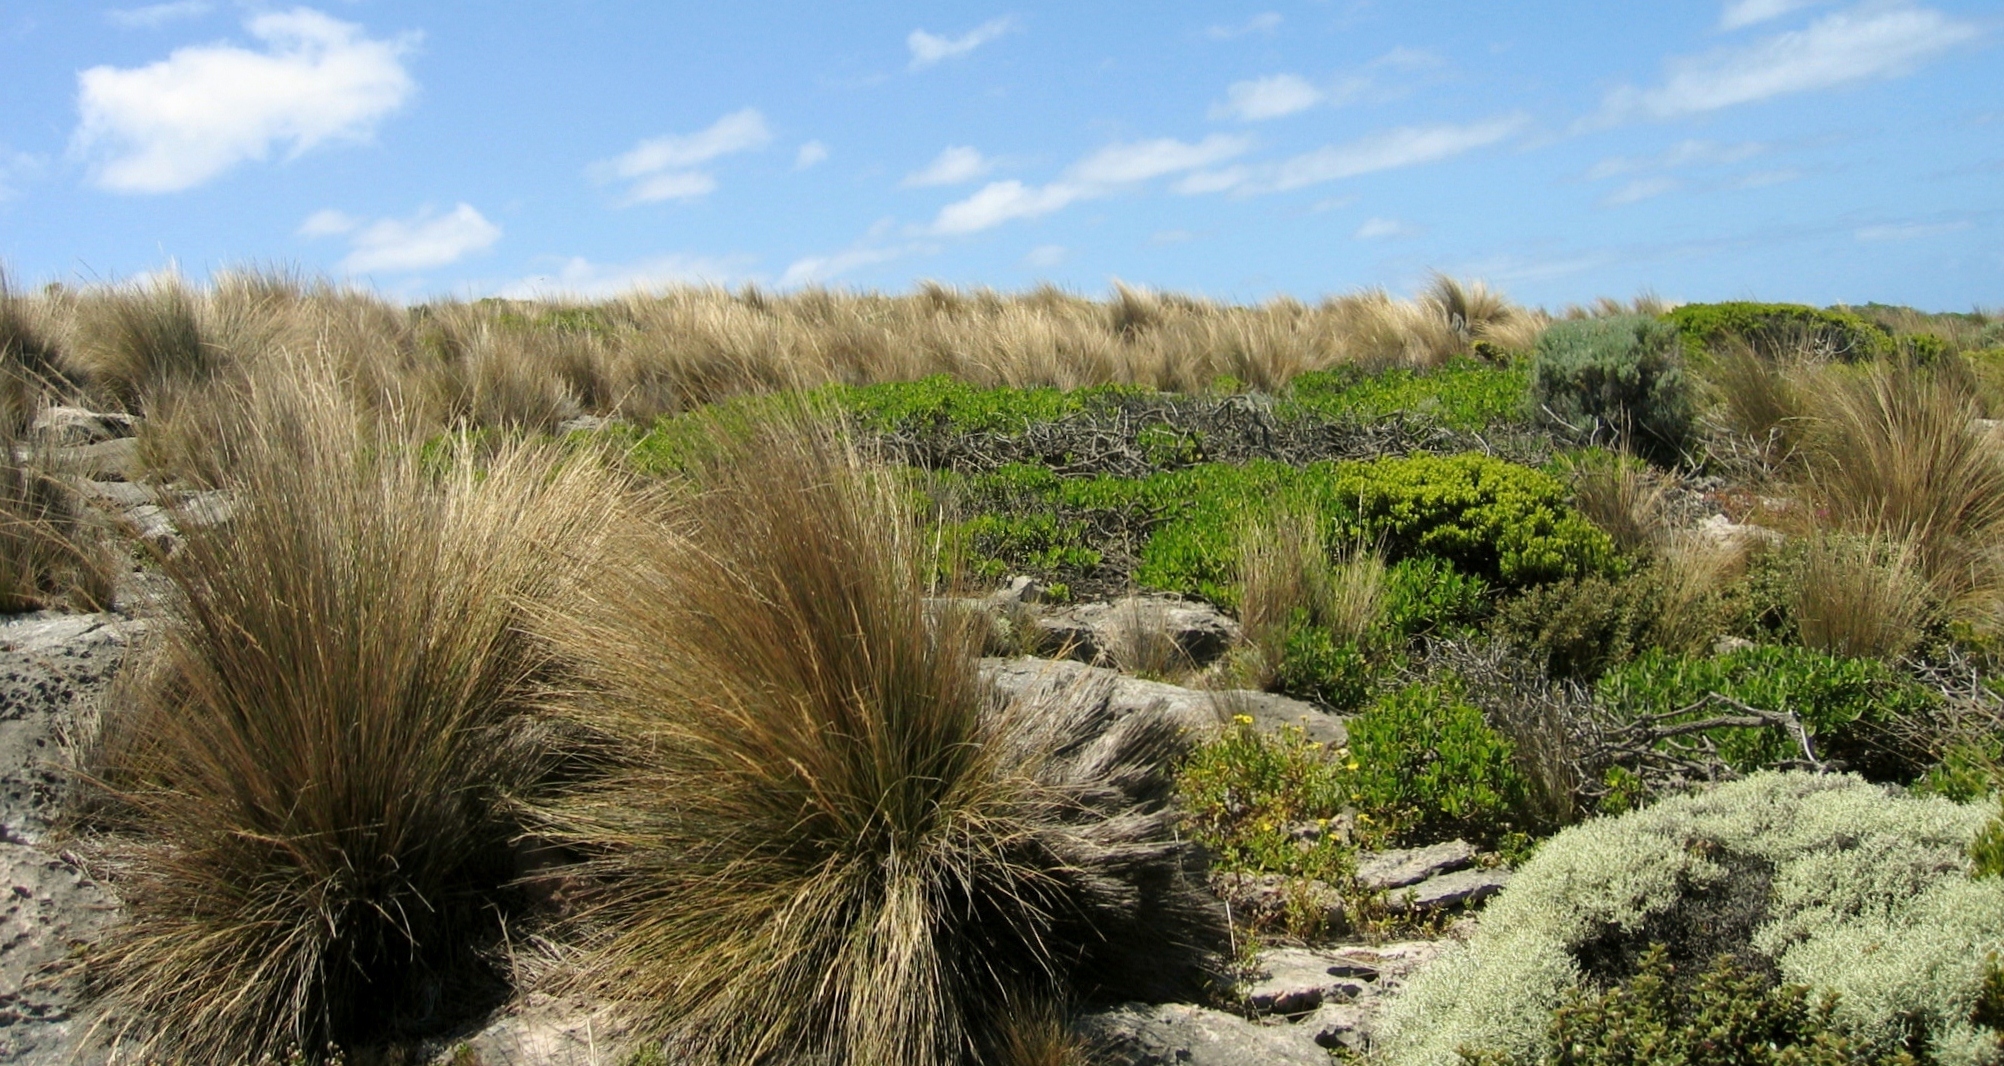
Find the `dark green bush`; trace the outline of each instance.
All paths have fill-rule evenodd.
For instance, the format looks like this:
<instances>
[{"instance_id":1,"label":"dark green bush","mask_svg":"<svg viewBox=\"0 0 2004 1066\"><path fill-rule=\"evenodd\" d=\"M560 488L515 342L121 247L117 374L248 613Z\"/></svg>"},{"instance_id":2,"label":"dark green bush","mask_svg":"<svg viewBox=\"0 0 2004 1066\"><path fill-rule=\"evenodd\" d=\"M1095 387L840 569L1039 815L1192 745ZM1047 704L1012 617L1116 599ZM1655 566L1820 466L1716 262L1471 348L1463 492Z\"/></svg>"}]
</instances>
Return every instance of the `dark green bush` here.
<instances>
[{"instance_id":1,"label":"dark green bush","mask_svg":"<svg viewBox=\"0 0 2004 1066\"><path fill-rule=\"evenodd\" d=\"M1893 336L1881 326L1847 310L1822 310L1806 305L1738 301L1707 304L1688 304L1671 311L1663 318L1675 327L1687 352L1696 356L1738 342L1770 355L1802 344L1822 357L1848 361L1864 361L1883 357L1894 352Z\"/></svg>"},{"instance_id":2,"label":"dark green bush","mask_svg":"<svg viewBox=\"0 0 2004 1066\"><path fill-rule=\"evenodd\" d=\"M1421 682L1381 696L1368 709L1348 723L1353 769L1347 778L1353 803L1391 826L1399 837L1415 842L1455 836L1493 843L1520 826L1528 792L1526 784L1514 763L1511 743L1487 724L1480 711L1464 698L1458 684Z\"/></svg>"},{"instance_id":3,"label":"dark green bush","mask_svg":"<svg viewBox=\"0 0 2004 1066\"><path fill-rule=\"evenodd\" d=\"M1541 335L1531 368L1528 395L1533 416L1581 441L1613 438L1658 461L1678 460L1692 436L1695 409L1690 382L1685 373L1674 327L1648 316L1625 315L1555 323Z\"/></svg>"},{"instance_id":4,"label":"dark green bush","mask_svg":"<svg viewBox=\"0 0 2004 1066\"><path fill-rule=\"evenodd\" d=\"M1390 632L1407 637L1450 633L1479 622L1489 611L1490 588L1482 578L1463 573L1437 557L1421 556L1403 559L1387 570L1384 597L1385 622Z\"/></svg>"},{"instance_id":5,"label":"dark green bush","mask_svg":"<svg viewBox=\"0 0 2004 1066\"><path fill-rule=\"evenodd\" d=\"M1731 955L1722 955L1694 979L1680 973L1661 943L1644 954L1636 974L1608 989L1576 988L1553 1014L1550 1032L1551 1053L1537 1058L1464 1048L1460 1054L1467 1066L1712 1066L1919 1066L1932 1060L1923 1047L1919 1056L1906 1049L1879 1051L1843 1032L1834 1022L1835 998L1828 995L1812 1005L1808 986L1778 983L1765 971L1740 965Z\"/></svg>"},{"instance_id":6,"label":"dark green bush","mask_svg":"<svg viewBox=\"0 0 2004 1066\"><path fill-rule=\"evenodd\" d=\"M1495 634L1540 662L1552 676L1591 679L1630 659L1646 647L1660 609L1658 589L1652 575L1646 571L1623 579L1591 574L1534 587L1499 605L1491 627Z\"/></svg>"},{"instance_id":7,"label":"dark green bush","mask_svg":"<svg viewBox=\"0 0 2004 1066\"><path fill-rule=\"evenodd\" d=\"M1334 818L1348 806L1343 767L1329 752L1293 728L1274 735L1260 731L1249 717L1240 717L1217 738L1193 750L1178 779L1178 794L1193 836L1209 851L1215 868L1327 878L1337 871L1342 856L1331 846L1302 847L1290 831L1297 824ZM1333 846L1337 838L1331 833L1320 839Z\"/></svg>"},{"instance_id":8,"label":"dark green bush","mask_svg":"<svg viewBox=\"0 0 2004 1066\"><path fill-rule=\"evenodd\" d=\"M1315 700L1339 710L1349 710L1362 704L1370 696L1376 671L1369 654L1353 642L1337 642L1328 631L1314 626L1301 625L1293 629L1285 640L1283 657L1276 675L1280 692L1299 698Z\"/></svg>"},{"instance_id":9,"label":"dark green bush","mask_svg":"<svg viewBox=\"0 0 2004 1066\"><path fill-rule=\"evenodd\" d=\"M1619 716L1661 715L1689 707L1715 693L1765 711L1796 714L1811 738L1820 758L1841 760L1851 769L1877 779L1910 778L1916 771L1909 754L1893 741L1884 727L1902 718L1928 712L1938 697L1898 677L1882 663L1871 659L1833 657L1799 647L1754 646L1711 657L1674 656L1654 649L1602 676L1595 691L1601 703ZM1741 773L1800 759L1800 749L1785 729L1730 727L1709 732L1725 765ZM1733 712L1731 707L1708 703L1689 712L1692 721Z\"/></svg>"}]
</instances>

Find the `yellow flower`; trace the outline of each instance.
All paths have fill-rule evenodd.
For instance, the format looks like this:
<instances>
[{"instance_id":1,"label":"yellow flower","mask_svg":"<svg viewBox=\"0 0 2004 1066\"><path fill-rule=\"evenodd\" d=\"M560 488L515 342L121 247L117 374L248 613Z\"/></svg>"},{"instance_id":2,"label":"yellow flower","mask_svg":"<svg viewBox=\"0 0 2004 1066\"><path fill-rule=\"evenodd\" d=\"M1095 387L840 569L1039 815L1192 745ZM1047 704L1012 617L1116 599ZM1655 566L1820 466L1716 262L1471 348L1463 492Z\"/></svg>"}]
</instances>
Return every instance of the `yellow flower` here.
<instances>
[{"instance_id":1,"label":"yellow flower","mask_svg":"<svg viewBox=\"0 0 2004 1066\"><path fill-rule=\"evenodd\" d=\"M1360 764L1356 760L1352 760L1346 763L1346 768L1351 771L1355 771L1360 768Z\"/></svg>"},{"instance_id":2,"label":"yellow flower","mask_svg":"<svg viewBox=\"0 0 2004 1066\"><path fill-rule=\"evenodd\" d=\"M1253 724L1254 720L1252 716L1245 714L1236 714L1233 718L1234 723L1241 725L1249 725Z\"/></svg>"}]
</instances>

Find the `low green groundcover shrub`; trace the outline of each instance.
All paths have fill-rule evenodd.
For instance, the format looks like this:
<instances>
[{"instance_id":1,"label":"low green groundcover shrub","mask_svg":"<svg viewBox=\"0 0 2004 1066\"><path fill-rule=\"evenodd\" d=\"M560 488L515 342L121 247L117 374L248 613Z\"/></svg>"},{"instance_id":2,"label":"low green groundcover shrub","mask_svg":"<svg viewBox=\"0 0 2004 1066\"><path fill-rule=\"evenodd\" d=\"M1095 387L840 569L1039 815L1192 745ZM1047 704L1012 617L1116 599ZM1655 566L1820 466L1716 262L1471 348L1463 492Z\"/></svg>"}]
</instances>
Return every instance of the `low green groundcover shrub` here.
<instances>
[{"instance_id":1,"label":"low green groundcover shrub","mask_svg":"<svg viewBox=\"0 0 2004 1066\"><path fill-rule=\"evenodd\" d=\"M1771 970L1782 984L1807 986L1810 1004L1837 995L1827 1026L1868 1055L1918 1048L1946 1066L1999 1062L1998 1034L1976 1018L1994 981L1989 955L2004 948L2004 879L1968 877L1967 849L1991 818L1994 807L1907 796L1852 776L1765 772L1699 794L1671 799L1637 812L1579 824L1546 841L1486 910L1477 932L1413 977L1386 1007L1376 1039L1385 1066L1460 1066L1460 1048L1481 1049L1524 1061L1560 1061L1552 1039L1552 1014L1581 992L1616 986L1645 970L1657 943L1672 965L1701 972L1723 953L1735 954L1751 969Z\"/></svg>"},{"instance_id":2,"label":"low green groundcover shrub","mask_svg":"<svg viewBox=\"0 0 2004 1066\"><path fill-rule=\"evenodd\" d=\"M1707 304L1688 304L1670 311L1663 319L1677 330L1687 352L1695 357L1737 341L1770 353L1795 344L1805 344L1825 356L1852 362L1881 358L1895 350L1892 335L1879 325L1849 311L1820 309L1804 305L1736 301Z\"/></svg>"},{"instance_id":3,"label":"low green groundcover shrub","mask_svg":"<svg viewBox=\"0 0 2004 1066\"><path fill-rule=\"evenodd\" d=\"M1514 764L1512 744L1486 723L1481 712L1466 700L1458 685L1451 682L1414 684L1382 696L1348 724L1350 747L1355 765L1348 778L1351 800L1361 809L1372 813L1402 840L1415 843L1461 836L1493 844L1522 825L1528 785Z\"/></svg>"},{"instance_id":4,"label":"low green groundcover shrub","mask_svg":"<svg viewBox=\"0 0 2004 1066\"><path fill-rule=\"evenodd\" d=\"M1848 767L1878 778L1906 778L1919 771L1879 727L1927 711L1937 698L1918 686L1902 680L1879 660L1834 657L1799 647L1753 646L1710 657L1672 655L1653 649L1603 675L1595 689L1598 700L1622 718L1667 714L1695 704L1714 693L1765 711L1796 714L1811 737L1819 758L1842 760ZM1710 732L1720 757L1733 770L1746 772L1801 758L1799 744L1783 728L1721 728ZM1735 712L1730 705L1713 703L1693 709L1688 717L1694 720Z\"/></svg>"},{"instance_id":5,"label":"low green groundcover shrub","mask_svg":"<svg viewBox=\"0 0 2004 1066\"><path fill-rule=\"evenodd\" d=\"M1433 370L1392 369L1371 373L1352 365L1297 375L1275 408L1282 418L1311 416L1330 420L1351 419L1375 421L1402 414L1430 418L1450 429L1476 431L1522 419L1521 401L1527 378L1524 365L1498 365L1460 356Z\"/></svg>"},{"instance_id":6,"label":"low green groundcover shrub","mask_svg":"<svg viewBox=\"0 0 2004 1066\"><path fill-rule=\"evenodd\" d=\"M963 569L979 577L1031 572L1066 579L1079 575L1047 572L1054 565L1096 570L1110 546L1132 554L1134 583L1235 606L1239 541L1249 516L1289 509L1326 516L1326 542L1375 544L1393 561L1433 558L1443 569L1414 569L1399 579L1409 595L1403 620L1418 629L1467 620L1479 614L1484 584L1519 586L1618 567L1617 553L1607 535L1568 506L1564 484L1542 471L1473 453L1450 456L1423 455L1352 463L1321 462L1298 467L1263 460L1240 464L1211 463L1134 478L1066 478L1042 466L1016 463L979 476L939 472L923 475L920 506L947 519L943 540L961 550Z\"/></svg>"},{"instance_id":7,"label":"low green groundcover shrub","mask_svg":"<svg viewBox=\"0 0 2004 1066\"><path fill-rule=\"evenodd\" d=\"M1533 416L1550 426L1578 439L1603 439L1610 436L1659 461L1677 461L1691 438L1696 408L1673 326L1649 316L1627 315L1556 323L1542 334L1530 370L1528 401Z\"/></svg>"}]
</instances>

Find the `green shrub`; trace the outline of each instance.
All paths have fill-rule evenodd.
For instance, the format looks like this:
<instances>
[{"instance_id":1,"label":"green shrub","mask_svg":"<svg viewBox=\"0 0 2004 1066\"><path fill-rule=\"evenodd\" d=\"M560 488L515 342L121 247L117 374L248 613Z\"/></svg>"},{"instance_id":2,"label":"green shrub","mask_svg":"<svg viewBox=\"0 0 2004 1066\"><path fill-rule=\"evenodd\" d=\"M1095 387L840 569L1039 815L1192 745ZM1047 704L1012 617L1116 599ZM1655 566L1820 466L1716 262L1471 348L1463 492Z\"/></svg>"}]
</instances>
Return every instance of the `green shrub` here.
<instances>
[{"instance_id":1,"label":"green shrub","mask_svg":"<svg viewBox=\"0 0 2004 1066\"><path fill-rule=\"evenodd\" d=\"M1798 647L1754 646L1711 657L1681 656L1652 650L1602 676L1595 691L1599 702L1619 716L1663 715L1698 704L1712 692L1765 711L1796 714L1812 739L1819 758L1842 760L1848 767L1880 779L1910 776L1916 769L1884 735L1883 725L1929 710L1936 698L1920 687L1897 678L1883 663L1868 659L1834 657ZM1802 758L1797 742L1783 729L1727 727L1708 732L1721 760L1734 771L1746 772ZM1692 720L1733 713L1732 707L1706 703L1688 713Z\"/></svg>"},{"instance_id":2,"label":"green shrub","mask_svg":"<svg viewBox=\"0 0 2004 1066\"><path fill-rule=\"evenodd\" d=\"M1695 356L1720 349L1736 341L1772 355L1801 344L1822 357L1850 361L1864 361L1883 357L1893 352L1893 337L1882 327L1850 311L1818 309L1804 305L1737 301L1708 304L1688 304L1674 309L1663 318L1677 330L1687 352Z\"/></svg>"},{"instance_id":3,"label":"green shrub","mask_svg":"<svg viewBox=\"0 0 2004 1066\"><path fill-rule=\"evenodd\" d=\"M1218 737L1193 751L1178 777L1178 796L1191 832L1210 854L1214 868L1232 871L1268 872L1327 879L1340 872L1347 858L1334 846L1337 834L1324 834L1313 847L1303 848L1291 831L1298 824L1331 820L1348 807L1343 766L1332 759L1333 754L1292 727L1272 735L1257 729L1249 716L1240 716Z\"/></svg>"},{"instance_id":4,"label":"green shrub","mask_svg":"<svg viewBox=\"0 0 2004 1066\"><path fill-rule=\"evenodd\" d=\"M830 408L850 413L862 427L876 432L1021 434L1034 424L1048 423L1068 416L1108 408L1120 398L1149 394L1153 390L1127 385L1105 385L1080 389L983 387L941 373L916 381L854 386L829 386L817 391Z\"/></svg>"},{"instance_id":5,"label":"green shrub","mask_svg":"<svg viewBox=\"0 0 2004 1066\"><path fill-rule=\"evenodd\" d=\"M1404 559L1387 570L1383 606L1386 626L1400 636L1445 635L1475 624L1489 612L1490 586L1480 577L1466 574L1436 557L1421 556Z\"/></svg>"},{"instance_id":6,"label":"green shrub","mask_svg":"<svg viewBox=\"0 0 2004 1066\"><path fill-rule=\"evenodd\" d=\"M1436 556L1464 572L1510 587L1585 573L1610 571L1618 565L1608 536L1569 507L1565 485L1544 472L1476 453L1447 456L1422 455L1341 466L1328 491L1349 510L1359 537L1382 544L1389 559Z\"/></svg>"},{"instance_id":7,"label":"green shrub","mask_svg":"<svg viewBox=\"0 0 2004 1066\"><path fill-rule=\"evenodd\" d=\"M1461 1047L1489 1049L1520 1060L1545 1061L1560 1050L1551 1043L1551 1016L1574 991L1591 984L1613 985L1637 973L1651 944L1667 944L1671 964L1696 968L1725 950L1738 954L1750 968L1772 968L1781 982L1808 986L1812 1003L1837 994L1829 1023L1871 1054L1890 1053L1922 1041L1944 1066L1992 1064L1998 1053L1996 1034L1970 1019L1984 997L1989 954L2004 944L2004 880L1967 878L1964 851L1990 816L1991 808L1909 797L1846 775L1764 773L1696 795L1675 798L1617 818L1596 819L1570 828L1545 842L1490 905L1473 937L1409 979L1381 1013L1375 1048L1386 1066L1452 1066Z\"/></svg>"},{"instance_id":8,"label":"green shrub","mask_svg":"<svg viewBox=\"0 0 2004 1066\"><path fill-rule=\"evenodd\" d=\"M1640 453L1661 461L1677 461L1690 439L1694 422L1694 403L1673 327L1648 316L1628 315L1554 323L1540 338L1530 372L1529 403L1535 417L1580 439L1599 440L1610 434Z\"/></svg>"},{"instance_id":9,"label":"green shrub","mask_svg":"<svg viewBox=\"0 0 2004 1066\"><path fill-rule=\"evenodd\" d=\"M1353 802L1391 825L1400 837L1416 841L1458 836L1494 842L1516 827L1526 800L1526 784L1513 763L1512 745L1485 722L1480 711L1465 700L1457 684L1422 683L1388 693L1348 723L1350 747L1356 768L1348 778Z\"/></svg>"},{"instance_id":10,"label":"green shrub","mask_svg":"<svg viewBox=\"0 0 2004 1066\"><path fill-rule=\"evenodd\" d=\"M1589 575L1535 587L1498 606L1492 629L1495 634L1535 658L1555 677L1592 679L1646 649L1660 609L1660 597L1653 574L1646 572L1625 578Z\"/></svg>"},{"instance_id":11,"label":"green shrub","mask_svg":"<svg viewBox=\"0 0 2004 1066\"><path fill-rule=\"evenodd\" d=\"M1978 738L1961 740L1950 744L1942 755L1912 787L1916 793L1941 796L1959 802L1967 802L1982 798L1997 790L2004 781L1999 775L2004 772L2004 737L1988 734Z\"/></svg>"},{"instance_id":12,"label":"green shrub","mask_svg":"<svg viewBox=\"0 0 2004 1066\"><path fill-rule=\"evenodd\" d=\"M1606 990L1574 989L1552 1017L1549 1039L1553 1052L1539 1057L1464 1049L1459 1052L1469 1066L1866 1066L1918 1066L1922 1062L1904 1048L1874 1051L1834 1025L1835 998L1826 996L1813 1006L1807 985L1776 983L1769 974L1746 968L1730 955L1722 955L1694 979L1681 975L1661 943L1645 954L1635 975Z\"/></svg>"},{"instance_id":13,"label":"green shrub","mask_svg":"<svg viewBox=\"0 0 2004 1066\"><path fill-rule=\"evenodd\" d=\"M1354 641L1338 642L1328 630L1310 625L1299 625L1286 636L1276 679L1280 691L1294 697L1318 701L1338 710L1348 710L1361 705L1371 692L1377 672L1368 653Z\"/></svg>"},{"instance_id":14,"label":"green shrub","mask_svg":"<svg viewBox=\"0 0 2004 1066\"><path fill-rule=\"evenodd\" d=\"M1297 375L1275 409L1284 418L1316 417L1329 420L1350 419L1371 423L1398 415L1415 415L1431 419L1448 428L1473 432L1522 419L1521 403L1527 377L1523 366L1498 366L1458 356L1432 371L1397 368L1371 373L1352 365Z\"/></svg>"}]
</instances>

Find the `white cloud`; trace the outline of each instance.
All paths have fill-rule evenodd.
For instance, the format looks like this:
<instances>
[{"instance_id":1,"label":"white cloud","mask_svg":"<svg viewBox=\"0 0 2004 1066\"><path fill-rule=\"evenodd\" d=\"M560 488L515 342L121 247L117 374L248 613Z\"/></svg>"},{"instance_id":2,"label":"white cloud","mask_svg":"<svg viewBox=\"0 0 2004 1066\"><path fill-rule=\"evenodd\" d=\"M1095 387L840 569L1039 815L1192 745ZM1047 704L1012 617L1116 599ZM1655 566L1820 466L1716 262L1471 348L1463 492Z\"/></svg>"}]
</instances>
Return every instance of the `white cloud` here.
<instances>
[{"instance_id":1,"label":"white cloud","mask_svg":"<svg viewBox=\"0 0 2004 1066\"><path fill-rule=\"evenodd\" d=\"M1329 146L1282 161L1267 174L1239 187L1244 192L1282 191L1371 173L1434 162L1506 140L1528 127L1529 119L1522 115L1510 115L1464 125L1449 124L1392 129L1344 144Z\"/></svg>"},{"instance_id":2,"label":"white cloud","mask_svg":"<svg viewBox=\"0 0 2004 1066\"><path fill-rule=\"evenodd\" d=\"M1017 25L1014 17L1001 17L984 23L967 33L955 38L937 36L917 28L907 36L907 45L911 54L910 69L915 70L930 66L946 59L962 56L991 41L1016 29Z\"/></svg>"},{"instance_id":3,"label":"white cloud","mask_svg":"<svg viewBox=\"0 0 2004 1066\"><path fill-rule=\"evenodd\" d=\"M1254 16L1245 23L1234 26L1214 25L1205 30L1206 35L1215 40L1227 40L1254 34L1272 34L1282 24L1283 18L1278 12L1265 12Z\"/></svg>"},{"instance_id":4,"label":"white cloud","mask_svg":"<svg viewBox=\"0 0 2004 1066\"><path fill-rule=\"evenodd\" d=\"M1679 189L1682 185L1681 180L1668 176L1657 176L1633 179L1601 200L1602 206L1619 206L1643 201Z\"/></svg>"},{"instance_id":5,"label":"white cloud","mask_svg":"<svg viewBox=\"0 0 2004 1066\"><path fill-rule=\"evenodd\" d=\"M1209 116L1216 118L1235 117L1244 121L1257 121L1286 116L1312 107L1326 99L1323 91L1298 75L1285 73L1235 83L1228 87L1226 101L1212 106Z\"/></svg>"},{"instance_id":6,"label":"white cloud","mask_svg":"<svg viewBox=\"0 0 2004 1066\"><path fill-rule=\"evenodd\" d=\"M892 246L873 244L892 229L892 225L884 221L874 225L858 243L845 250L825 255L805 256L797 259L785 269L778 284L782 287L821 284L853 271L933 250L935 246L923 243L910 243Z\"/></svg>"},{"instance_id":7,"label":"white cloud","mask_svg":"<svg viewBox=\"0 0 2004 1066\"><path fill-rule=\"evenodd\" d=\"M988 173L995 165L994 161L985 157L975 148L964 146L949 146L924 168L908 175L899 183L904 187L925 187L954 185L974 180Z\"/></svg>"},{"instance_id":8,"label":"white cloud","mask_svg":"<svg viewBox=\"0 0 2004 1066\"><path fill-rule=\"evenodd\" d=\"M19 194L19 182L40 176L47 163L43 156L13 151L0 144L0 201L6 201Z\"/></svg>"},{"instance_id":9,"label":"white cloud","mask_svg":"<svg viewBox=\"0 0 2004 1066\"><path fill-rule=\"evenodd\" d=\"M502 230L463 201L450 213L440 216L423 209L410 219L383 219L368 223L331 209L316 212L303 222L298 232L308 238L349 234L350 252L339 264L341 269L352 274L379 272L404 273L448 265L493 245L502 236Z\"/></svg>"},{"instance_id":10,"label":"white cloud","mask_svg":"<svg viewBox=\"0 0 2004 1066\"><path fill-rule=\"evenodd\" d=\"M1072 164L1056 182L1033 187L1016 180L992 182L967 198L943 207L930 228L935 235L956 235L981 231L1014 219L1034 218L1053 213L1075 202L1109 195L1120 188L1171 174L1200 168L1240 155L1252 146L1251 138L1219 134L1193 144L1168 138L1111 144Z\"/></svg>"},{"instance_id":11,"label":"white cloud","mask_svg":"<svg viewBox=\"0 0 2004 1066\"><path fill-rule=\"evenodd\" d=\"M1378 217L1373 217L1361 224L1353 234L1353 239L1362 241L1388 239L1413 235L1419 231L1400 220Z\"/></svg>"},{"instance_id":12,"label":"white cloud","mask_svg":"<svg viewBox=\"0 0 2004 1066\"><path fill-rule=\"evenodd\" d=\"M362 221L335 209L323 209L308 216L302 223L297 231L298 235L313 238L339 235L353 231L361 225Z\"/></svg>"},{"instance_id":13,"label":"white cloud","mask_svg":"<svg viewBox=\"0 0 2004 1066\"><path fill-rule=\"evenodd\" d=\"M1643 157L1610 157L1595 164L1587 174L1588 180L1601 180L1620 175L1694 167L1726 165L1744 161L1767 151L1770 146L1760 142L1745 142L1726 144L1704 140L1690 139L1678 143L1658 155Z\"/></svg>"},{"instance_id":14,"label":"white cloud","mask_svg":"<svg viewBox=\"0 0 2004 1066\"><path fill-rule=\"evenodd\" d=\"M583 257L568 257L554 272L531 275L500 287L494 295L511 299L531 299L562 295L600 299L638 290L653 291L675 286L704 283L721 284L743 276L750 261L746 257L718 258L673 254L622 264L597 264Z\"/></svg>"},{"instance_id":15,"label":"white cloud","mask_svg":"<svg viewBox=\"0 0 2004 1066\"><path fill-rule=\"evenodd\" d=\"M805 170L823 162L829 157L829 150L825 144L818 140L812 140L802 144L797 151L794 166L796 170Z\"/></svg>"},{"instance_id":16,"label":"white cloud","mask_svg":"<svg viewBox=\"0 0 2004 1066\"><path fill-rule=\"evenodd\" d=\"M139 68L94 67L78 74L81 121L72 142L76 152L95 159L94 179L99 186L118 192L154 193L176 191L198 185L245 161L266 159L274 144L286 144L291 158L329 141L367 139L381 119L403 106L417 87L401 62L417 41L413 35L384 41L364 37L361 28L304 7L252 17L245 26L264 46L263 52L222 44L177 48L167 59Z\"/></svg>"},{"instance_id":17,"label":"white cloud","mask_svg":"<svg viewBox=\"0 0 2004 1066\"><path fill-rule=\"evenodd\" d=\"M1706 112L1787 94L1826 89L1858 81L1899 76L1913 71L1924 61L1979 35L1976 25L1952 19L1937 10L1902 6L1889 9L1865 8L1829 15L1801 30L1776 34L1753 45L1671 60L1667 81L1648 91L1625 85L1608 94L1599 119L1603 123L1640 117L1665 119Z\"/></svg>"},{"instance_id":18,"label":"white cloud","mask_svg":"<svg viewBox=\"0 0 2004 1066\"><path fill-rule=\"evenodd\" d=\"M749 107L722 116L709 127L691 134L663 136L644 140L619 156L592 164L587 171L599 183L630 181L626 195L619 201L622 206L704 196L718 187L713 175L695 168L728 155L759 149L769 144L773 137L760 110Z\"/></svg>"},{"instance_id":19,"label":"white cloud","mask_svg":"<svg viewBox=\"0 0 2004 1066\"><path fill-rule=\"evenodd\" d=\"M1728 31L1738 29L1777 18L1804 7L1812 6L1820 0L1730 0L1722 13L1719 28Z\"/></svg>"},{"instance_id":20,"label":"white cloud","mask_svg":"<svg viewBox=\"0 0 2004 1066\"><path fill-rule=\"evenodd\" d=\"M1885 242L1913 240L1967 230L1972 225L1968 218L1949 222L1873 225L1856 230L1855 236L1860 242Z\"/></svg>"},{"instance_id":21,"label":"white cloud","mask_svg":"<svg viewBox=\"0 0 2004 1066\"><path fill-rule=\"evenodd\" d=\"M1016 179L988 184L968 198L943 207L931 227L933 234L956 235L981 231L1011 220L1033 218L1052 213L1090 194L1086 187L1060 183L1032 189Z\"/></svg>"},{"instance_id":22,"label":"white cloud","mask_svg":"<svg viewBox=\"0 0 2004 1066\"><path fill-rule=\"evenodd\" d=\"M116 27L123 29L154 29L174 21L199 17L208 14L214 6L206 0L176 0L172 2L159 3L135 8L113 9L105 12L105 19Z\"/></svg>"},{"instance_id":23,"label":"white cloud","mask_svg":"<svg viewBox=\"0 0 2004 1066\"><path fill-rule=\"evenodd\" d=\"M1061 265L1068 257L1068 251L1064 246L1053 244L1044 244L1032 248L1023 258L1023 265L1034 268L1047 269Z\"/></svg>"},{"instance_id":24,"label":"white cloud","mask_svg":"<svg viewBox=\"0 0 2004 1066\"><path fill-rule=\"evenodd\" d=\"M1147 180L1167 174L1205 167L1242 154L1253 146L1249 137L1214 134L1192 145L1170 138L1114 144L1101 149L1077 163L1066 172L1071 180L1091 185L1123 184Z\"/></svg>"}]
</instances>

